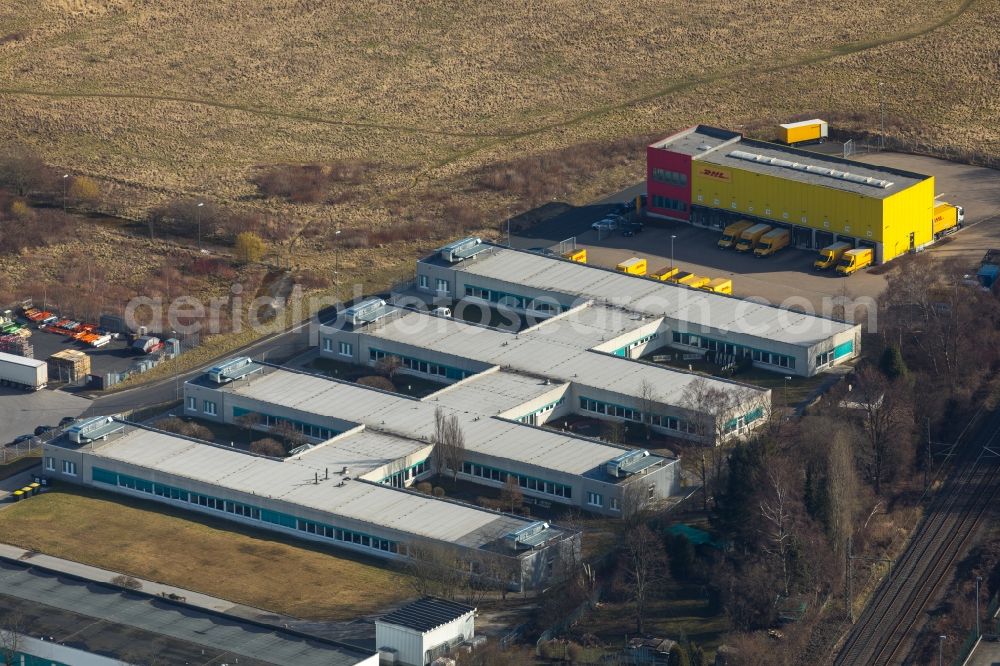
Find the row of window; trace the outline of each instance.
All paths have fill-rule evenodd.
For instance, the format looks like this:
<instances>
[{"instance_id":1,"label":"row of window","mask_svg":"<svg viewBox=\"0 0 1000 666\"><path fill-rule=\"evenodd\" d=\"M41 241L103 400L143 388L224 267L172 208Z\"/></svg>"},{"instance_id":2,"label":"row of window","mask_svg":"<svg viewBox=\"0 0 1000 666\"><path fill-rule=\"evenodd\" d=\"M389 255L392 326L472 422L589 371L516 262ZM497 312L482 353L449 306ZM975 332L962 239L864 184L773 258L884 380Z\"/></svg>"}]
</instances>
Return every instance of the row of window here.
<instances>
[{"instance_id":1,"label":"row of window","mask_svg":"<svg viewBox=\"0 0 1000 666\"><path fill-rule=\"evenodd\" d=\"M270 429L287 426L306 436L323 441L331 438L340 433L333 429L295 420L276 417L269 414L254 411L239 407L233 407L233 419L250 414L257 414L260 424Z\"/></svg>"},{"instance_id":2,"label":"row of window","mask_svg":"<svg viewBox=\"0 0 1000 666\"><path fill-rule=\"evenodd\" d=\"M417 372L459 380L464 379L474 373L443 365L397 354L387 352L373 348L369 348L369 357L370 361L375 362L387 357L393 356L400 359L401 367Z\"/></svg>"},{"instance_id":3,"label":"row of window","mask_svg":"<svg viewBox=\"0 0 1000 666\"><path fill-rule=\"evenodd\" d=\"M628 357L630 351L633 349L658 338L658 333L653 333L640 338L625 346L620 348L614 352L614 355L622 357Z\"/></svg>"},{"instance_id":4,"label":"row of window","mask_svg":"<svg viewBox=\"0 0 1000 666\"><path fill-rule=\"evenodd\" d=\"M535 416L551 411L565 402L565 395L557 400L549 403L517 419L518 422L536 424Z\"/></svg>"},{"instance_id":5,"label":"row of window","mask_svg":"<svg viewBox=\"0 0 1000 666\"><path fill-rule=\"evenodd\" d=\"M353 344L341 341L338 344L338 354L347 357L353 357ZM333 339L329 338L323 338L323 350L327 352L333 352Z\"/></svg>"},{"instance_id":6,"label":"row of window","mask_svg":"<svg viewBox=\"0 0 1000 666\"><path fill-rule=\"evenodd\" d=\"M587 504L594 507L603 508L604 504L604 498L602 494L591 491L587 491ZM610 498L609 508L613 511L619 511L619 502L617 497Z\"/></svg>"},{"instance_id":7,"label":"row of window","mask_svg":"<svg viewBox=\"0 0 1000 666\"><path fill-rule=\"evenodd\" d=\"M77 476L77 466L75 462L66 460L62 460L62 473L71 476ZM52 457L45 457L45 467L47 471L56 471L56 459Z\"/></svg>"},{"instance_id":8,"label":"row of window","mask_svg":"<svg viewBox=\"0 0 1000 666\"><path fill-rule=\"evenodd\" d=\"M586 411L620 418L637 422L643 422L643 414L640 410L584 397L580 397L580 409ZM651 425L687 433L695 433L695 424L676 417L656 414L652 414L647 416Z\"/></svg>"},{"instance_id":9,"label":"row of window","mask_svg":"<svg viewBox=\"0 0 1000 666\"><path fill-rule=\"evenodd\" d=\"M820 354L815 357L816 367L819 368L825 365L832 363L836 360L853 352L853 339L839 345L834 349Z\"/></svg>"},{"instance_id":10,"label":"row of window","mask_svg":"<svg viewBox=\"0 0 1000 666\"><path fill-rule=\"evenodd\" d=\"M389 485L396 488L404 488L407 482L412 480L429 471L430 469L429 461L425 459L400 471L385 477L381 481L382 484Z\"/></svg>"},{"instance_id":11,"label":"row of window","mask_svg":"<svg viewBox=\"0 0 1000 666\"><path fill-rule=\"evenodd\" d=\"M93 481L150 494L163 498L185 502L206 508L301 531L330 539L386 552L399 553L399 548L396 542L350 530L301 519L285 514L234 501L217 498L95 467L92 471Z\"/></svg>"},{"instance_id":12,"label":"row of window","mask_svg":"<svg viewBox=\"0 0 1000 666\"><path fill-rule=\"evenodd\" d=\"M472 463L465 461L462 469L463 473L489 480L505 483L510 477L522 488L533 491L570 499L572 498L572 486L556 483L501 470L483 465Z\"/></svg>"},{"instance_id":13,"label":"row of window","mask_svg":"<svg viewBox=\"0 0 1000 666\"><path fill-rule=\"evenodd\" d=\"M762 417L764 413L763 407L759 407L746 414L730 420L725 425L724 431L727 433L737 430L749 425L753 422Z\"/></svg>"},{"instance_id":14,"label":"row of window","mask_svg":"<svg viewBox=\"0 0 1000 666\"><path fill-rule=\"evenodd\" d=\"M676 343L731 355L742 358L750 358L754 361L791 369L795 369L795 357L780 354L756 349L742 345L721 341L698 335L673 331L672 336L673 342Z\"/></svg>"},{"instance_id":15,"label":"row of window","mask_svg":"<svg viewBox=\"0 0 1000 666\"><path fill-rule=\"evenodd\" d=\"M686 186L688 183L688 175L684 173L658 168L652 168L652 179L658 182L678 186Z\"/></svg>"},{"instance_id":16,"label":"row of window","mask_svg":"<svg viewBox=\"0 0 1000 666\"><path fill-rule=\"evenodd\" d=\"M445 293L449 292L450 286L449 281L441 278L436 278L436 291L439 292ZM418 287L425 289L429 289L429 278L425 275L418 275Z\"/></svg>"},{"instance_id":17,"label":"row of window","mask_svg":"<svg viewBox=\"0 0 1000 666\"><path fill-rule=\"evenodd\" d=\"M206 415L213 416L217 416L217 403L209 400L202 400L202 410ZM187 399L187 411L198 411L198 402L197 398L189 396Z\"/></svg>"},{"instance_id":18,"label":"row of window","mask_svg":"<svg viewBox=\"0 0 1000 666\"><path fill-rule=\"evenodd\" d=\"M652 207L683 212L688 210L688 205L686 202L658 195L652 196L653 202Z\"/></svg>"},{"instance_id":19,"label":"row of window","mask_svg":"<svg viewBox=\"0 0 1000 666\"><path fill-rule=\"evenodd\" d=\"M466 284L464 288L466 296L483 300L493 303L505 305L516 309L527 310L550 314L562 312L564 308L557 303L523 296L490 289L486 289Z\"/></svg>"}]
</instances>

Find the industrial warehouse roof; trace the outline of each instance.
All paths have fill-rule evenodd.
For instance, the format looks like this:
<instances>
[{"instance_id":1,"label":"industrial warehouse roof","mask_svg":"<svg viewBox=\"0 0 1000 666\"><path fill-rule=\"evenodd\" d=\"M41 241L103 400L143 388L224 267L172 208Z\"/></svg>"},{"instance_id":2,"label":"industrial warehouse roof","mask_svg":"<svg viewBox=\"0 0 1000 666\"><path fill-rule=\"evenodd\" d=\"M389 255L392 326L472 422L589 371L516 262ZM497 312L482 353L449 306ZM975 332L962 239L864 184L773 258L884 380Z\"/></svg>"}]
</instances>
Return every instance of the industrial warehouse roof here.
<instances>
[{"instance_id":1,"label":"industrial warehouse roof","mask_svg":"<svg viewBox=\"0 0 1000 666\"><path fill-rule=\"evenodd\" d=\"M130 426L124 434L116 436L104 443L97 443L89 453L98 458L113 460L243 493L247 503L252 504L254 495L341 516L378 527L383 527L478 549L530 521L372 483L358 481L349 470L347 482L339 469L330 469L330 479L326 478L326 464L321 457L310 454L279 460L251 455L238 450L206 443L144 428Z\"/></svg>"},{"instance_id":2,"label":"industrial warehouse roof","mask_svg":"<svg viewBox=\"0 0 1000 666\"><path fill-rule=\"evenodd\" d=\"M407 311L383 324L365 329L364 333L384 340L472 359L499 366L537 374L555 381L608 391L635 398L641 396L644 383L655 388L655 400L674 405L680 405L694 382L702 382L720 390L765 394L766 390L755 387L660 366L637 362L611 355L614 350L636 341L645 334L653 331L663 318L643 317L627 310L600 305L587 305L548 320L533 328L516 333L481 327L460 320L433 316L423 312ZM595 347L606 353L589 351ZM509 414L515 419L522 414Z\"/></svg>"},{"instance_id":3,"label":"industrial warehouse roof","mask_svg":"<svg viewBox=\"0 0 1000 666\"><path fill-rule=\"evenodd\" d=\"M415 630L424 633L475 612L476 608L464 604L435 597L427 596L394 611L382 617L377 621Z\"/></svg>"},{"instance_id":4,"label":"industrial warehouse roof","mask_svg":"<svg viewBox=\"0 0 1000 666\"><path fill-rule=\"evenodd\" d=\"M738 141L741 137L740 133L704 125L700 125L689 128L653 144L653 148L667 148L674 152L696 157L724 145Z\"/></svg>"},{"instance_id":5,"label":"industrial warehouse roof","mask_svg":"<svg viewBox=\"0 0 1000 666\"><path fill-rule=\"evenodd\" d=\"M606 463L622 453L624 449L589 439L491 417L515 408L529 400L550 393L555 397L562 389L535 377L519 378L508 372L487 372L446 388L421 400L374 390L363 386L275 368L263 376L252 379L249 384L229 385L218 388L267 404L283 406L316 415L351 420L375 429L430 443L434 433L434 414L438 407L456 416L464 431L467 450L507 459L542 470L552 470L577 475L602 474Z\"/></svg>"},{"instance_id":6,"label":"industrial warehouse roof","mask_svg":"<svg viewBox=\"0 0 1000 666\"><path fill-rule=\"evenodd\" d=\"M529 252L494 246L492 251L452 266L455 271L482 276L507 283L513 293L534 296L516 288L522 285L541 292L574 296L580 300L610 304L655 317L664 316L673 320L671 327L684 332L686 322L708 330L754 337L770 342L764 348L773 349L773 342L808 348L836 334L855 329L857 325L793 311L757 302L671 284Z\"/></svg>"},{"instance_id":7,"label":"industrial warehouse roof","mask_svg":"<svg viewBox=\"0 0 1000 666\"><path fill-rule=\"evenodd\" d=\"M883 199L931 177L930 176L884 166L874 165L783 145L743 138L737 133L700 124L657 142L652 147L688 155L699 161L855 193L870 197Z\"/></svg>"},{"instance_id":8,"label":"industrial warehouse roof","mask_svg":"<svg viewBox=\"0 0 1000 666\"><path fill-rule=\"evenodd\" d=\"M162 600L140 592L124 591L112 586L54 573L25 564L3 561L0 565L0 611L11 611L23 615L30 635L51 640L63 645L132 662L138 654L157 663L238 663L252 666L294 664L304 666L351 666L371 657L374 653L341 644Z\"/></svg>"}]
</instances>

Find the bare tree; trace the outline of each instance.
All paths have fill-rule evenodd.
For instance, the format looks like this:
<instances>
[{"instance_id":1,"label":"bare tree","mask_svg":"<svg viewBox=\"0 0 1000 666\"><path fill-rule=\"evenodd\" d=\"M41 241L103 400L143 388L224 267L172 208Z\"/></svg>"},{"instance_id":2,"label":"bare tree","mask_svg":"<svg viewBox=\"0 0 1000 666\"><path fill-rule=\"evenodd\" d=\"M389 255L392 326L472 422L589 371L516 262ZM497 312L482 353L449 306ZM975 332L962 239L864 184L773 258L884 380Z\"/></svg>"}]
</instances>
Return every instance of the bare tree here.
<instances>
[{"instance_id":1,"label":"bare tree","mask_svg":"<svg viewBox=\"0 0 1000 666\"><path fill-rule=\"evenodd\" d=\"M134 577L122 574L114 577L110 582L115 585L125 588L134 590L138 590L142 589L142 583Z\"/></svg>"},{"instance_id":2,"label":"bare tree","mask_svg":"<svg viewBox=\"0 0 1000 666\"><path fill-rule=\"evenodd\" d=\"M513 513L523 505L523 493L515 476L509 474L501 493L501 501L504 507L508 512Z\"/></svg>"},{"instance_id":3,"label":"bare tree","mask_svg":"<svg viewBox=\"0 0 1000 666\"><path fill-rule=\"evenodd\" d=\"M828 534L835 550L839 552L847 540L849 534L854 527L854 520L857 512L860 490L854 457L851 447L848 434L842 430L837 430L832 433L829 445L827 460L827 490L829 498L828 519Z\"/></svg>"},{"instance_id":4,"label":"bare tree","mask_svg":"<svg viewBox=\"0 0 1000 666\"><path fill-rule=\"evenodd\" d=\"M255 412L249 412L234 418L234 423L247 431L247 440L248 446L252 441L254 428L261 423L261 415Z\"/></svg>"},{"instance_id":5,"label":"bare tree","mask_svg":"<svg viewBox=\"0 0 1000 666\"><path fill-rule=\"evenodd\" d=\"M642 421L645 431L645 437L648 441L652 435L652 422L653 412L658 400L658 396L653 385L644 377L640 383L638 397L638 406L641 413Z\"/></svg>"},{"instance_id":6,"label":"bare tree","mask_svg":"<svg viewBox=\"0 0 1000 666\"><path fill-rule=\"evenodd\" d=\"M871 366L865 366L858 374L858 390L854 391L854 404L860 408L862 413L862 424L867 450L863 457L875 493L880 495L883 482L892 476L894 462L909 447L907 425L912 425L912 416L907 404L900 396L896 386L892 385L878 370Z\"/></svg>"},{"instance_id":7,"label":"bare tree","mask_svg":"<svg viewBox=\"0 0 1000 666\"><path fill-rule=\"evenodd\" d=\"M27 620L20 612L12 611L0 616L0 657L4 666L13 666L21 663L19 654L21 645L21 637L27 633Z\"/></svg>"},{"instance_id":8,"label":"bare tree","mask_svg":"<svg viewBox=\"0 0 1000 666\"><path fill-rule=\"evenodd\" d=\"M625 439L625 424L618 420L610 420L604 422L602 427L604 439L609 442L619 444L624 443Z\"/></svg>"},{"instance_id":9,"label":"bare tree","mask_svg":"<svg viewBox=\"0 0 1000 666\"><path fill-rule=\"evenodd\" d=\"M789 592L790 578L788 566L792 534L791 533L792 516L790 510L790 486L783 469L779 467L769 467L765 473L766 482L764 490L764 496L759 503L760 513L762 520L762 532L764 533L763 550L775 560L781 573L784 594L787 598Z\"/></svg>"},{"instance_id":10,"label":"bare tree","mask_svg":"<svg viewBox=\"0 0 1000 666\"><path fill-rule=\"evenodd\" d=\"M446 469L452 472L453 480L457 481L457 475L464 461L465 441L464 434L458 419L454 414L448 415L439 406L435 412L435 427L433 443L432 460L437 474L443 474Z\"/></svg>"},{"instance_id":11,"label":"bare tree","mask_svg":"<svg viewBox=\"0 0 1000 666\"><path fill-rule=\"evenodd\" d=\"M276 437L282 440L287 451L291 451L307 443L305 436L299 431L295 429L291 422L283 420L271 428L271 433Z\"/></svg>"},{"instance_id":12,"label":"bare tree","mask_svg":"<svg viewBox=\"0 0 1000 666\"><path fill-rule=\"evenodd\" d=\"M414 592L421 596L436 596L449 599L456 598L463 584L463 564L455 555L453 550L436 544L426 543L413 543L408 546L409 558L404 569L410 574L408 581Z\"/></svg>"},{"instance_id":13,"label":"bare tree","mask_svg":"<svg viewBox=\"0 0 1000 666\"><path fill-rule=\"evenodd\" d=\"M249 444L249 452L272 457L284 457L286 452L284 446L279 442L272 438L263 438Z\"/></svg>"},{"instance_id":14,"label":"bare tree","mask_svg":"<svg viewBox=\"0 0 1000 666\"><path fill-rule=\"evenodd\" d=\"M628 530L625 535L620 560L625 577L625 582L633 603L636 623L636 632L643 634L650 599L658 586L666 579L668 563L662 542L646 525L639 525Z\"/></svg>"},{"instance_id":15,"label":"bare tree","mask_svg":"<svg viewBox=\"0 0 1000 666\"><path fill-rule=\"evenodd\" d=\"M402 367L402 359L398 356L392 355L388 355L383 357L376 362L375 368L377 372L392 380Z\"/></svg>"}]
</instances>

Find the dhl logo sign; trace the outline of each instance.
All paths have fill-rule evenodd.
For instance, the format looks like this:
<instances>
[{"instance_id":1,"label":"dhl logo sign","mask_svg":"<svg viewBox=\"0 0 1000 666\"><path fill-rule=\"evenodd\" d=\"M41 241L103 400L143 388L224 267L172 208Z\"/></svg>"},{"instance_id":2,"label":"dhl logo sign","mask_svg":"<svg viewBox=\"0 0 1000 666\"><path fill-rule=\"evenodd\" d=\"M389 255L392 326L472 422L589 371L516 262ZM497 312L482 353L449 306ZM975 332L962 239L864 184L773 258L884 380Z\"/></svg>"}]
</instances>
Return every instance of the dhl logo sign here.
<instances>
[{"instance_id":1,"label":"dhl logo sign","mask_svg":"<svg viewBox=\"0 0 1000 666\"><path fill-rule=\"evenodd\" d=\"M730 180L730 176L729 172L720 168L712 166L702 166L698 168L698 174L705 177L728 182Z\"/></svg>"}]
</instances>

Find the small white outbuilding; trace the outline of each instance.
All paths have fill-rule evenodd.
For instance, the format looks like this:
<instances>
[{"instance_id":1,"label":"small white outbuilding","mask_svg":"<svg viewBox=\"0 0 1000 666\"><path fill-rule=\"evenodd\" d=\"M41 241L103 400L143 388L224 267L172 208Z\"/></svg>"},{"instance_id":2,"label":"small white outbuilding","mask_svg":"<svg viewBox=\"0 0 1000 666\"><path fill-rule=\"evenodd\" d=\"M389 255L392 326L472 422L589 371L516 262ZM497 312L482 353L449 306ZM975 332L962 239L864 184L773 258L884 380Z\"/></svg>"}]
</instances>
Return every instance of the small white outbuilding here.
<instances>
[{"instance_id":1,"label":"small white outbuilding","mask_svg":"<svg viewBox=\"0 0 1000 666\"><path fill-rule=\"evenodd\" d=\"M435 597L424 597L376 620L376 644L383 665L394 664L398 666L423 666L460 644L474 637L474 625L475 607Z\"/></svg>"}]
</instances>

